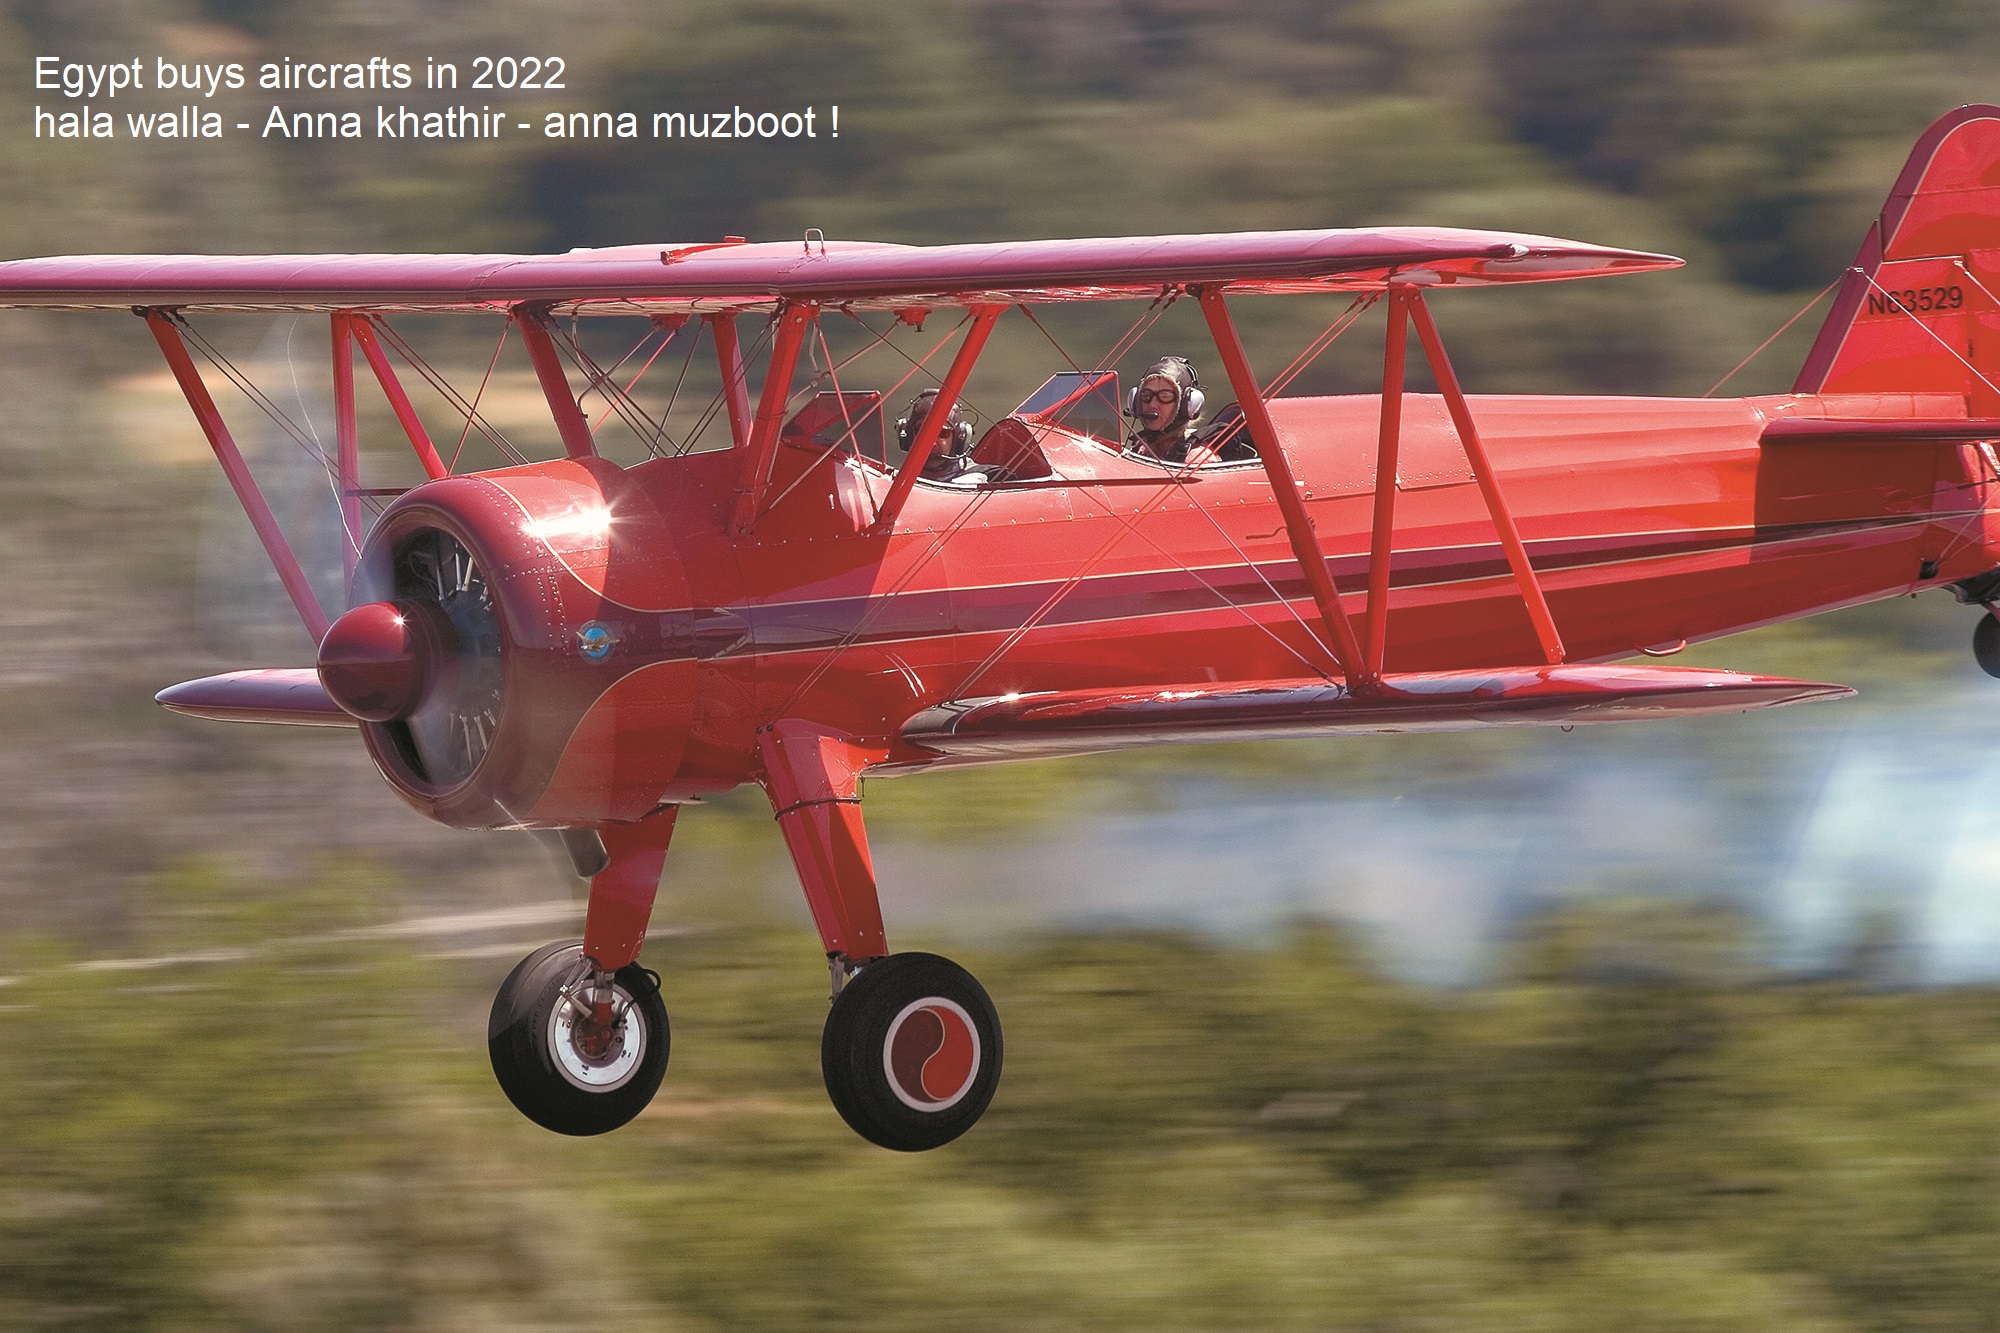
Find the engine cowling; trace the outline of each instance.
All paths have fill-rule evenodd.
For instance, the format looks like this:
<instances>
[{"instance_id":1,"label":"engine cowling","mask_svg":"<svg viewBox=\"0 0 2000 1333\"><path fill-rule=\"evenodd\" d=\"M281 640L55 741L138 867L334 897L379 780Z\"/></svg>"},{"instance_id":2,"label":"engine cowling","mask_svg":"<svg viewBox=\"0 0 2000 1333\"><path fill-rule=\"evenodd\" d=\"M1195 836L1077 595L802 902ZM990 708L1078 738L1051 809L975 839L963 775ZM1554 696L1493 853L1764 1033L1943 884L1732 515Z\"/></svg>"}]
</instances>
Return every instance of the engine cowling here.
<instances>
[{"instance_id":1,"label":"engine cowling","mask_svg":"<svg viewBox=\"0 0 2000 1333\"><path fill-rule=\"evenodd\" d=\"M401 797L427 816L458 828L567 826L635 820L673 798L693 714L696 662L687 628L692 621L681 551L669 526L640 485L613 463L586 458L433 481L398 498L370 534L355 571L353 608L337 621L322 643L318 671L329 696L358 719L373 758Z\"/></svg>"}]
</instances>

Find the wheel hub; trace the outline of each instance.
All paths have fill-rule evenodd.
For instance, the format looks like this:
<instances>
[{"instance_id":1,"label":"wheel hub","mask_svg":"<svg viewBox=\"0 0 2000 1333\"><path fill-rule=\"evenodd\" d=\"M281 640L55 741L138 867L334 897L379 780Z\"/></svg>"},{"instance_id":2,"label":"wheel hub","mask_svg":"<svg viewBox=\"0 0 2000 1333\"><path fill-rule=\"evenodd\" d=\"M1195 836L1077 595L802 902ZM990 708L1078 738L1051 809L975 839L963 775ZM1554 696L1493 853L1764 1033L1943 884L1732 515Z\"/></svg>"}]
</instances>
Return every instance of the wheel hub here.
<instances>
[{"instance_id":1,"label":"wheel hub","mask_svg":"<svg viewBox=\"0 0 2000 1333\"><path fill-rule=\"evenodd\" d=\"M644 1059L646 1041L643 1025L629 1019L634 997L620 984L596 985L587 970L564 987L549 1016L548 1047L556 1068L570 1084L590 1092L607 1092L622 1086L634 1076Z\"/></svg>"},{"instance_id":2,"label":"wheel hub","mask_svg":"<svg viewBox=\"0 0 2000 1333\"><path fill-rule=\"evenodd\" d=\"M576 1017L571 1032L572 1039L579 1051L586 1059L597 1062L607 1061L613 1058L619 1042L621 1027L614 1019L610 1004L604 1001L595 1001L583 1007L583 1012Z\"/></svg>"},{"instance_id":3,"label":"wheel hub","mask_svg":"<svg viewBox=\"0 0 2000 1333\"><path fill-rule=\"evenodd\" d=\"M940 996L930 996L907 1005L890 1024L883 1046L883 1067L891 1092L908 1107L917 1111L938 1112L956 1105L973 1087L980 1069L981 1051L977 1029L969 1013L957 1003Z\"/></svg>"}]
</instances>

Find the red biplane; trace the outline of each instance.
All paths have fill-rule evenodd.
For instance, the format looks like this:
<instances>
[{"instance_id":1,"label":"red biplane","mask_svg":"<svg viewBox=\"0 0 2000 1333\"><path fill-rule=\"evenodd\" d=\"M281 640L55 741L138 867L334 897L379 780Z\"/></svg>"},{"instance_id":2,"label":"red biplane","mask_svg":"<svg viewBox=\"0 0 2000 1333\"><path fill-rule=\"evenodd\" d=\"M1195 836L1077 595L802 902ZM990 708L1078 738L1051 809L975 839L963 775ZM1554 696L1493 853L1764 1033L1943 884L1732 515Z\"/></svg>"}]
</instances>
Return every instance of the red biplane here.
<instances>
[{"instance_id":1,"label":"red biplane","mask_svg":"<svg viewBox=\"0 0 2000 1333\"><path fill-rule=\"evenodd\" d=\"M1465 395L1432 322L1432 292L1666 269L1677 259L1529 235L1416 227L922 246L824 241L630 246L553 255L91 256L0 263L0 305L134 311L146 320L318 650L316 667L248 670L172 686L159 701L195 717L355 728L390 785L418 812L453 827L557 830L590 889L584 938L536 951L504 982L488 1039L498 1081L525 1115L564 1134L600 1134L633 1118L657 1091L669 1052L659 979L637 962L680 806L753 781L767 792L832 967L822 1066L834 1106L868 1140L907 1151L948 1143L980 1118L1001 1073L1001 1025L980 984L947 959L888 950L859 799L861 777L1169 742L1618 721L1759 708L1850 693L1841 686L1618 660L1936 584L1988 607L2000 592L2000 108L1963 107L1926 132L1863 246L1791 394L1734 400ZM972 441L952 415L997 320L1058 302L1196 303L1236 404L1241 446L1168 461L1124 448L1114 358L1067 368ZM230 310L329 314L338 445L326 458L348 536L347 608L330 622L223 421L194 355L223 364L189 319ZM453 476L399 380L394 361L429 370L391 321L432 311L484 315L519 335L552 415L563 457ZM712 344L726 448L660 447L631 467L603 458L575 381L623 414L641 410L574 334L583 316L643 316L650 337ZM1388 317L1379 396L1287 396L1249 364L1230 305L1245 294L1336 295L1348 306L1302 359L1370 306ZM944 311L955 350L899 461L887 447L885 396L798 375L827 321L920 323ZM429 480L401 491L361 484L354 366L359 347ZM971 485L925 478L942 436L980 465ZM1403 390L1412 327L1440 392ZM2000 660L2000 624L1983 616L1975 640L1984 662ZM750 315L767 354L740 345Z\"/></svg>"}]
</instances>

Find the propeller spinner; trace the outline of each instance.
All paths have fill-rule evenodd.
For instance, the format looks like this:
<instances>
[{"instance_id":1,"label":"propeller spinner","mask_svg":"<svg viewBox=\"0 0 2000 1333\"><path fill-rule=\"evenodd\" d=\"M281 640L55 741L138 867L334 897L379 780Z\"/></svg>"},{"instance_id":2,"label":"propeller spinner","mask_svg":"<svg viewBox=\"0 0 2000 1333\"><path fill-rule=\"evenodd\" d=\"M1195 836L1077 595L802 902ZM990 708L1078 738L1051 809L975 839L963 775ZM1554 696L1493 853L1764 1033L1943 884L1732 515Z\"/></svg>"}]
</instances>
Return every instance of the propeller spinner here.
<instances>
[{"instance_id":1,"label":"propeller spinner","mask_svg":"<svg viewBox=\"0 0 2000 1333\"><path fill-rule=\"evenodd\" d=\"M336 620L322 643L318 660L319 676L329 695L342 709L363 720L388 725L398 749L422 781L439 788L455 787L470 777L488 751L499 719L502 682L502 631L487 578L474 557L456 537L437 528L423 527L405 534L395 546L392 599L357 606Z\"/></svg>"}]
</instances>

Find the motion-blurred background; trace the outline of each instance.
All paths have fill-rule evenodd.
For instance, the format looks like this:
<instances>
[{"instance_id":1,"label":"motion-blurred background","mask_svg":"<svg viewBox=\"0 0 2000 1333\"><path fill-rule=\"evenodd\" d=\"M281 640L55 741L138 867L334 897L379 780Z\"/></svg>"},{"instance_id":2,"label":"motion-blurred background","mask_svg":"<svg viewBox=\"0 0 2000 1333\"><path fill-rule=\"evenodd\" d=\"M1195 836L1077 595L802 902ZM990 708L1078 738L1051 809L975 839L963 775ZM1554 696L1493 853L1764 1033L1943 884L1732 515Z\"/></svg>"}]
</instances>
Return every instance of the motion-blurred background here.
<instances>
[{"instance_id":1,"label":"motion-blurred background","mask_svg":"<svg viewBox=\"0 0 2000 1333\"><path fill-rule=\"evenodd\" d=\"M486 1003L511 963L580 920L578 884L530 838L434 829L388 794L350 738L196 723L157 710L152 692L196 674L310 660L139 321L17 313L0 318L0 568L0 1328L1316 1329L1975 1329L2000 1315L2000 688L1971 665L1972 614L1936 593L1693 649L1685 659L1861 685L1859 700L1779 714L1608 730L1204 749L872 784L868 794L895 943L951 952L987 982L1007 1023L1009 1067L993 1111L957 1146L905 1160L854 1139L825 1103L815 1063L825 975L768 815L752 793L685 817L646 960L664 973L678 1049L655 1108L605 1141L563 1141L521 1121L493 1087L482 1047ZM915 242L1403 222L1518 228L1688 256L1677 274L1435 302L1470 390L1703 392L1836 277L1922 126L1957 103L2000 99L2000 32L1990 0L809 0L769 3L10 0L0 7L0 252L469 250L827 235ZM808 143L504 140L498 143L36 141L33 60L351 60L561 54L571 85L532 110L841 107L841 137ZM218 328L310 420L326 364L323 320ZM323 485L238 399L223 402L302 540L327 554ZM1729 383L1730 393L1787 388L1824 303ZM1268 365L1325 321L1245 308L1254 353ZM1308 381L1321 392L1368 385L1366 330ZM372 106L373 95L281 95L287 111ZM274 99L249 89L217 101L257 125ZM169 109L185 99L153 93L99 109ZM407 94L412 107L498 100ZM458 348L475 378L492 344Z\"/></svg>"}]
</instances>

